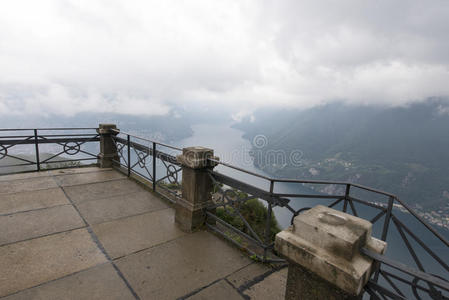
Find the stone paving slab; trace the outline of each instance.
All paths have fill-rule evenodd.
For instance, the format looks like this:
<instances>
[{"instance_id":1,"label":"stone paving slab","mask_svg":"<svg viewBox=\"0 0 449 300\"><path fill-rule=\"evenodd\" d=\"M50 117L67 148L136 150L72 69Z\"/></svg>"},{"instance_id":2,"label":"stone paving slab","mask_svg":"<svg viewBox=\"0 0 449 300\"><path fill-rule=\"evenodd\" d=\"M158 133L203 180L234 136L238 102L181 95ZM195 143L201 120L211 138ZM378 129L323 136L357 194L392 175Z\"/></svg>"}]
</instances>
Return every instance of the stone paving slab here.
<instances>
[{"instance_id":1,"label":"stone paving slab","mask_svg":"<svg viewBox=\"0 0 449 300\"><path fill-rule=\"evenodd\" d=\"M39 172L35 171L37 172L30 172L20 173L14 174L0 175L0 182L4 181L8 181L24 179L40 177L50 176L50 175L49 171L43 171Z\"/></svg>"},{"instance_id":2,"label":"stone paving slab","mask_svg":"<svg viewBox=\"0 0 449 300\"><path fill-rule=\"evenodd\" d=\"M70 205L63 205L44 209L12 214L13 215L0 216L0 245L2 245L50 234L69 230L84 227L85 224L75 209Z\"/></svg>"},{"instance_id":3,"label":"stone paving slab","mask_svg":"<svg viewBox=\"0 0 449 300\"><path fill-rule=\"evenodd\" d=\"M176 225L174 221L174 210L170 208L157 211L104 223L93 225L92 228L98 238L105 248L107 252L112 258L116 258L169 241L181 236L186 235Z\"/></svg>"},{"instance_id":4,"label":"stone paving slab","mask_svg":"<svg viewBox=\"0 0 449 300\"><path fill-rule=\"evenodd\" d=\"M127 195L121 195L113 197L83 202L77 205L80 212L89 224L96 224L105 222L120 218L168 208L169 206L151 193L146 191L131 193Z\"/></svg>"},{"instance_id":5,"label":"stone paving slab","mask_svg":"<svg viewBox=\"0 0 449 300\"><path fill-rule=\"evenodd\" d=\"M61 169L46 171L51 175L56 176L60 175L75 174L85 173L94 172L99 172L108 171L112 170L112 168L108 168L90 167L83 167L79 168L73 168Z\"/></svg>"},{"instance_id":6,"label":"stone paving slab","mask_svg":"<svg viewBox=\"0 0 449 300\"><path fill-rule=\"evenodd\" d=\"M51 207L65 204L69 204L69 202L60 188L53 188L51 189L23 192L11 194L0 194L0 214L7 214L38 209Z\"/></svg>"},{"instance_id":7,"label":"stone paving slab","mask_svg":"<svg viewBox=\"0 0 449 300\"><path fill-rule=\"evenodd\" d=\"M59 175L74 174L82 173L97 172L101 172L105 171L112 170L111 168L104 168L104 169L97 167L84 167L80 168L74 168L62 169L43 171L28 172L13 174L6 174L4 175L0 174L0 181L9 181L16 180L33 178L40 177L46 177Z\"/></svg>"},{"instance_id":8,"label":"stone paving slab","mask_svg":"<svg viewBox=\"0 0 449 300\"><path fill-rule=\"evenodd\" d=\"M251 299L285 299L285 293L287 277L287 273L288 269L286 268L276 272L266 277L263 281L258 283L247 289L244 293L246 295Z\"/></svg>"},{"instance_id":9,"label":"stone paving slab","mask_svg":"<svg viewBox=\"0 0 449 300\"><path fill-rule=\"evenodd\" d=\"M253 263L227 277L227 280L237 289L248 285L258 277L262 276L266 274L272 270L271 268L263 264L259 263Z\"/></svg>"},{"instance_id":10,"label":"stone paving slab","mask_svg":"<svg viewBox=\"0 0 449 300\"><path fill-rule=\"evenodd\" d=\"M128 300L135 299L133 295L110 263L107 263L58 279L34 288L29 289L7 297L3 300L27 300L31 299L36 300L63 299L72 300L84 299L95 300Z\"/></svg>"},{"instance_id":11,"label":"stone paving slab","mask_svg":"<svg viewBox=\"0 0 449 300\"><path fill-rule=\"evenodd\" d=\"M36 177L32 178L21 179L10 181L0 181L0 194L13 193L38 190L53 188L57 188L58 187L56 183L52 177Z\"/></svg>"},{"instance_id":12,"label":"stone paving slab","mask_svg":"<svg viewBox=\"0 0 449 300\"><path fill-rule=\"evenodd\" d=\"M64 190L68 196L73 202L77 204L81 203L85 201L95 200L104 198L108 198L120 195L126 195L131 193L140 191L144 191L144 189L134 182L125 178L126 179L121 179L104 182L89 184L80 185L74 186L64 187Z\"/></svg>"},{"instance_id":13,"label":"stone paving slab","mask_svg":"<svg viewBox=\"0 0 449 300\"><path fill-rule=\"evenodd\" d=\"M244 298L228 283L224 280L221 280L208 287L196 294L186 299L193 300L208 300L212 299L217 300L244 300Z\"/></svg>"},{"instance_id":14,"label":"stone paving slab","mask_svg":"<svg viewBox=\"0 0 449 300\"><path fill-rule=\"evenodd\" d=\"M103 182L109 180L117 179L126 177L122 174L113 170L108 171L96 172L92 172L73 174L63 175L54 177L59 186L70 186L84 184L88 184L98 182Z\"/></svg>"},{"instance_id":15,"label":"stone paving slab","mask_svg":"<svg viewBox=\"0 0 449 300\"><path fill-rule=\"evenodd\" d=\"M251 263L250 259L245 256L238 250L230 246L222 240L208 232L199 231L149 249L120 259L115 262L133 288L142 299L176 299L205 286L238 270Z\"/></svg>"},{"instance_id":16,"label":"stone paving slab","mask_svg":"<svg viewBox=\"0 0 449 300\"><path fill-rule=\"evenodd\" d=\"M98 264L105 263L107 259L94 242L85 228L52 235L22 242L12 244L0 247L0 297L8 295L61 277L76 272L83 270Z\"/></svg>"}]
</instances>

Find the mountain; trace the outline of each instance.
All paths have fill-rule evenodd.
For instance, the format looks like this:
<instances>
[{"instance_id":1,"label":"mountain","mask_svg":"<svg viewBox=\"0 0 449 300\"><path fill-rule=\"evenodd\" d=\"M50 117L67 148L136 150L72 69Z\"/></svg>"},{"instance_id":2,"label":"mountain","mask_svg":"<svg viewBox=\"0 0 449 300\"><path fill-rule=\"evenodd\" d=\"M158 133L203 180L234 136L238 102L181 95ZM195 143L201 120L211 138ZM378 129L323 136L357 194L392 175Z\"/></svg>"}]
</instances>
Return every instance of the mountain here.
<instances>
[{"instance_id":1,"label":"mountain","mask_svg":"<svg viewBox=\"0 0 449 300\"><path fill-rule=\"evenodd\" d=\"M381 189L397 194L400 198L417 207L423 207L428 210L449 210L449 99L433 98L423 102L412 104L406 107L393 107L351 106L339 103L330 104L303 110L258 110L251 119L247 119L233 126L246 132L244 137L252 141L258 135L264 135L266 145L262 148L254 147L253 151L258 151L258 155L254 155L254 165L277 177L338 180L351 181ZM302 154L300 164L289 161L274 163L271 154L281 150L288 155L294 151ZM322 192L336 192L325 187Z\"/></svg>"}]
</instances>

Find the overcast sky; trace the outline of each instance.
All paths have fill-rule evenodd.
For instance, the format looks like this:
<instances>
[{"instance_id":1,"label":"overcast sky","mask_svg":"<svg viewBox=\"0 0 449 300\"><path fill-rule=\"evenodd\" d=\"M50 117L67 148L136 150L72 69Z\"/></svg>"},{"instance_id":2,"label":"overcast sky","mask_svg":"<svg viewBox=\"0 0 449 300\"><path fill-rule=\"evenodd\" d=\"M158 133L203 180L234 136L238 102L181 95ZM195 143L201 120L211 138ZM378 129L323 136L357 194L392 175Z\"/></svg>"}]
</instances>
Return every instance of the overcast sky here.
<instances>
[{"instance_id":1,"label":"overcast sky","mask_svg":"<svg viewBox=\"0 0 449 300\"><path fill-rule=\"evenodd\" d=\"M195 1L136 1L128 0L82 1L48 0L32 1L9 0L0 2L0 113L56 113L71 114L90 111L156 115L167 114L175 105L193 109L205 106L233 106L235 114L244 114L258 107L272 105L306 107L337 100L353 103L402 105L428 97L449 95L449 1L395 0L355 1L263 1L259 0Z\"/></svg>"}]
</instances>

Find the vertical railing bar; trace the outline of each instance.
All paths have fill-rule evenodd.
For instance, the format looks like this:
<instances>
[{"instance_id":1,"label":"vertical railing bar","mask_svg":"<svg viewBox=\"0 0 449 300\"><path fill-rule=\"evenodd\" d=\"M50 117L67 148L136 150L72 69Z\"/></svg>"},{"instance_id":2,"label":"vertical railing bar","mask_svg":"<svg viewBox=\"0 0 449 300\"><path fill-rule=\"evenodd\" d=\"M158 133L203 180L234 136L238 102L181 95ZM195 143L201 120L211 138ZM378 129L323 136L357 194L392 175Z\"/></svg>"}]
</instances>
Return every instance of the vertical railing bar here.
<instances>
[{"instance_id":1,"label":"vertical railing bar","mask_svg":"<svg viewBox=\"0 0 449 300\"><path fill-rule=\"evenodd\" d=\"M391 218L393 206L393 203L395 198L391 196L390 195L387 210L385 216L385 218L382 232L381 239L382 241L386 241L387 237L388 230ZM376 268L375 274L373 280L373 281L377 283L378 281L379 275L380 263L379 263Z\"/></svg>"},{"instance_id":2,"label":"vertical railing bar","mask_svg":"<svg viewBox=\"0 0 449 300\"><path fill-rule=\"evenodd\" d=\"M425 272L424 267L418 257L410 242L408 240L405 234L402 229L401 225L399 225L393 218L393 222L396 227L408 250L413 259L417 266L420 271Z\"/></svg>"},{"instance_id":3,"label":"vertical railing bar","mask_svg":"<svg viewBox=\"0 0 449 300\"><path fill-rule=\"evenodd\" d=\"M37 171L40 171L40 164L39 151L38 140L37 129L34 129L35 148L36 158Z\"/></svg>"},{"instance_id":4,"label":"vertical railing bar","mask_svg":"<svg viewBox=\"0 0 449 300\"><path fill-rule=\"evenodd\" d=\"M371 287L367 286L365 286L365 291L370 295L370 299L374 299L377 300L377 299L381 300L379 296L375 293L376 292L372 290Z\"/></svg>"},{"instance_id":5,"label":"vertical railing bar","mask_svg":"<svg viewBox=\"0 0 449 300\"><path fill-rule=\"evenodd\" d=\"M380 273L384 278L397 293L402 296L405 297L405 296L400 290L394 283L389 276L380 270Z\"/></svg>"},{"instance_id":6,"label":"vertical railing bar","mask_svg":"<svg viewBox=\"0 0 449 300\"><path fill-rule=\"evenodd\" d=\"M156 144L157 143L153 142L152 153L153 151L153 191L156 191L156 184L157 180L156 173Z\"/></svg>"},{"instance_id":7,"label":"vertical railing bar","mask_svg":"<svg viewBox=\"0 0 449 300\"><path fill-rule=\"evenodd\" d=\"M382 211L375 216L375 217L370 220L370 222L374 224L378 220L387 212L384 211Z\"/></svg>"},{"instance_id":8,"label":"vertical railing bar","mask_svg":"<svg viewBox=\"0 0 449 300\"><path fill-rule=\"evenodd\" d=\"M267 212L267 216L265 232L265 245L263 259L264 263L267 259L267 256L268 250L267 246L271 244L271 228L272 208L272 204L270 200L268 203ZM274 187L274 181L270 179L270 192L271 196L273 195Z\"/></svg>"},{"instance_id":9,"label":"vertical railing bar","mask_svg":"<svg viewBox=\"0 0 449 300\"><path fill-rule=\"evenodd\" d=\"M401 226L401 228L407 232L409 236L415 240L415 242L419 244L427 253L429 255L439 263L445 270L449 271L449 266L439 257L422 241L409 229L398 219L393 214L392 218L393 222Z\"/></svg>"},{"instance_id":10,"label":"vertical railing bar","mask_svg":"<svg viewBox=\"0 0 449 300\"><path fill-rule=\"evenodd\" d=\"M128 162L127 160L128 173L128 177L130 177L131 173L131 165L130 158L131 154L130 147L130 136L128 133L127 138L127 151L128 159L127 157Z\"/></svg>"},{"instance_id":11,"label":"vertical railing bar","mask_svg":"<svg viewBox=\"0 0 449 300\"><path fill-rule=\"evenodd\" d=\"M346 186L345 195L345 199L343 208L343 212L347 213L347 208L348 202L350 191L350 184L347 184Z\"/></svg>"},{"instance_id":12,"label":"vertical railing bar","mask_svg":"<svg viewBox=\"0 0 449 300\"><path fill-rule=\"evenodd\" d=\"M358 215L353 202L350 198L349 200L349 202L352 212L353 210L353 215L357 217L358 217Z\"/></svg>"},{"instance_id":13,"label":"vertical railing bar","mask_svg":"<svg viewBox=\"0 0 449 300\"><path fill-rule=\"evenodd\" d=\"M394 197L391 197L390 195L388 205L383 228L381 239L382 241L386 241L389 225L391 217L391 215L393 207Z\"/></svg>"}]
</instances>

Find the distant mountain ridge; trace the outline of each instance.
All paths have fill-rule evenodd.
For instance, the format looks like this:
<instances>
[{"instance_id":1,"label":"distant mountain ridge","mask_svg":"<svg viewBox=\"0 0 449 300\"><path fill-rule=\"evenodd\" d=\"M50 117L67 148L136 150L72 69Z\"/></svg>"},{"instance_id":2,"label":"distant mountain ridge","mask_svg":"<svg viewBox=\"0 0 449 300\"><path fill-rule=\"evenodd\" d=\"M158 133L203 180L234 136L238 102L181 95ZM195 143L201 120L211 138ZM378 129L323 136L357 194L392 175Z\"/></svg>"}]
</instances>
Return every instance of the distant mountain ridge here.
<instances>
[{"instance_id":1,"label":"distant mountain ridge","mask_svg":"<svg viewBox=\"0 0 449 300\"><path fill-rule=\"evenodd\" d=\"M260 151L279 150L289 151L300 150L303 154L302 166L267 164L258 157L254 157L256 166L277 177L310 178L316 179L347 180L386 190L395 194L412 204L421 206L427 209L449 212L449 99L433 98L424 102L412 104L406 107L391 108L363 106L350 106L339 103L330 104L305 110L260 110L256 112L254 120L246 119L233 127L243 130L247 139L252 140L258 134L266 135L268 144Z\"/></svg>"},{"instance_id":2,"label":"distant mountain ridge","mask_svg":"<svg viewBox=\"0 0 449 300\"><path fill-rule=\"evenodd\" d=\"M156 140L161 142L170 143L186 138L192 134L191 126L192 122L188 117L184 117L179 114L171 114L160 116L148 116L142 115L138 116L114 113L80 113L72 116L58 115L51 115L47 116L37 115L1 115L2 123L1 127L6 128L27 128L80 127L88 127L97 128L100 123L111 123L116 124L118 128L124 131L129 131L140 136Z\"/></svg>"}]
</instances>

